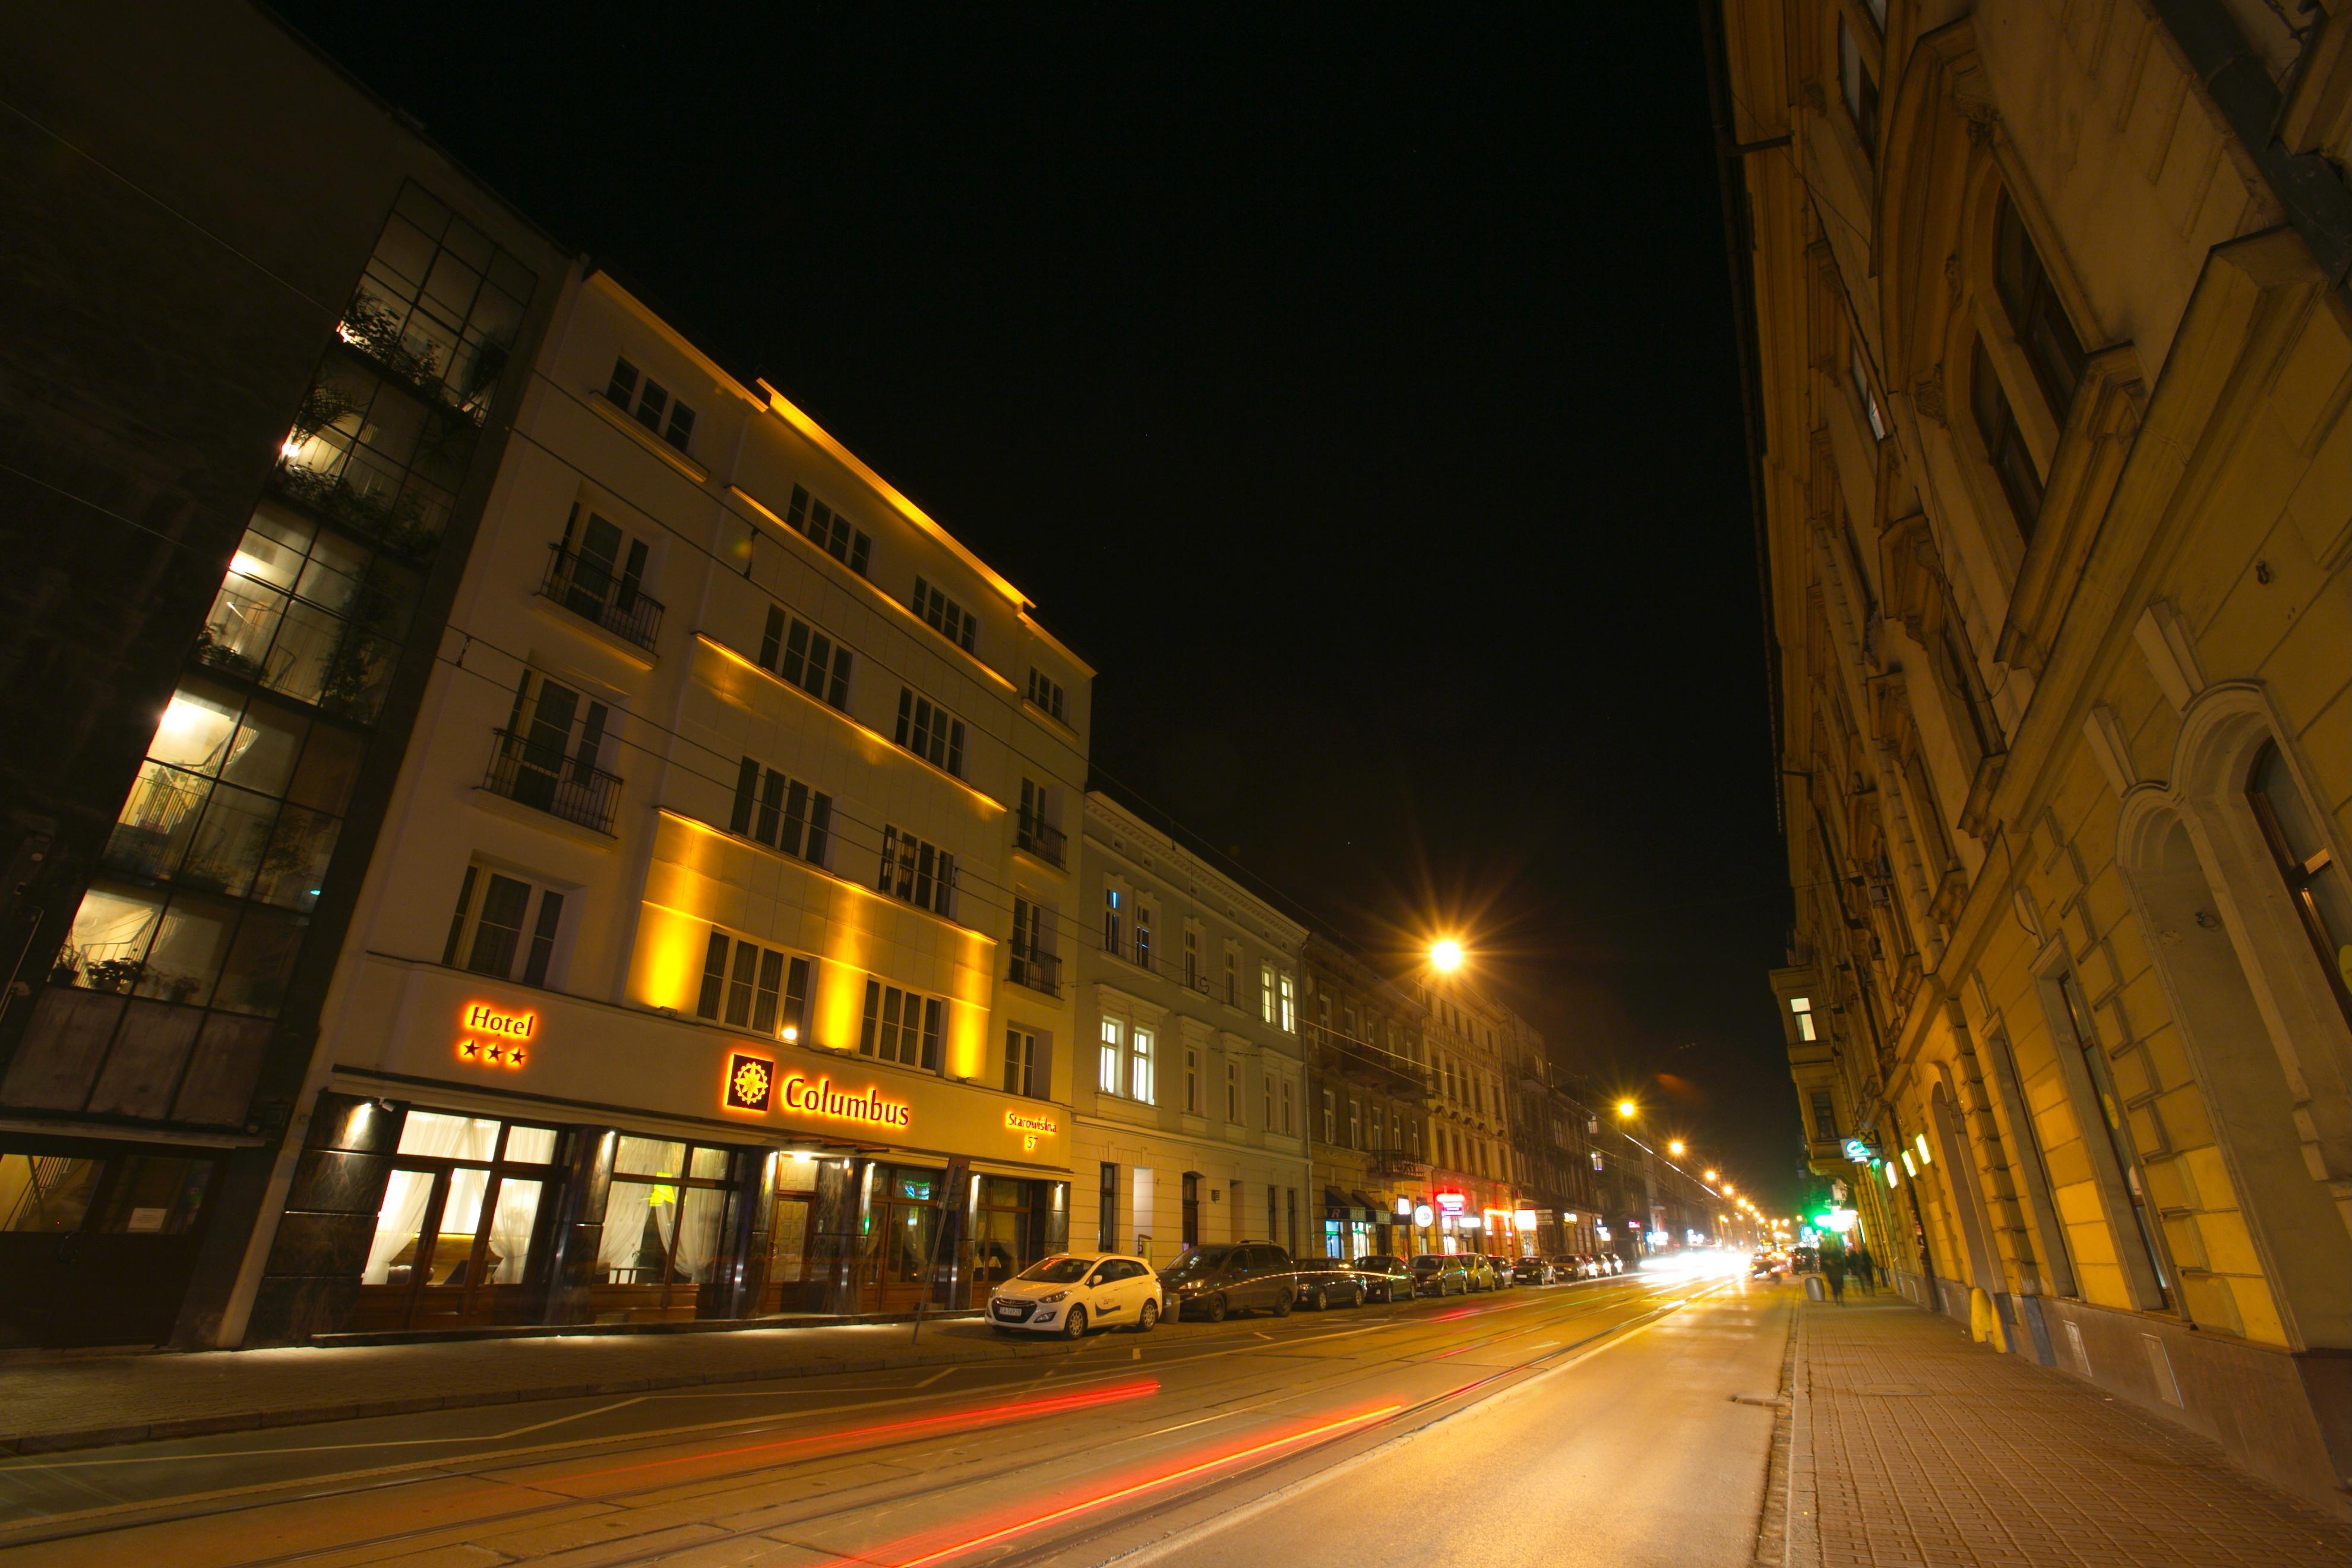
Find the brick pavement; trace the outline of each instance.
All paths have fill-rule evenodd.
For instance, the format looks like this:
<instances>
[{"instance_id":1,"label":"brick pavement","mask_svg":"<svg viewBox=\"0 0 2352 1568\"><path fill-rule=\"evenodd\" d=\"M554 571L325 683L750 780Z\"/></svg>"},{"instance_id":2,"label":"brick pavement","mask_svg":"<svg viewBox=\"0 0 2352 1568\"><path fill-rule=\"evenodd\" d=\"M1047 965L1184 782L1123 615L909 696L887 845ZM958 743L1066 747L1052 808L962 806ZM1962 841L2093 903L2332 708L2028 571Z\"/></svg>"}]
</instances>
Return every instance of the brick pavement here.
<instances>
[{"instance_id":1,"label":"brick pavement","mask_svg":"<svg viewBox=\"0 0 2352 1568\"><path fill-rule=\"evenodd\" d=\"M999 1339L975 1320L933 1321L912 1346L907 1322L688 1333L575 1335L189 1353L15 1359L0 1363L0 1454L43 1451L473 1405L1064 1353L1067 1347L1045 1339Z\"/></svg>"},{"instance_id":2,"label":"brick pavement","mask_svg":"<svg viewBox=\"0 0 2352 1568\"><path fill-rule=\"evenodd\" d=\"M1785 1568L2342 1568L2352 1560L2352 1524L2329 1517L2232 1465L2216 1446L2060 1373L1973 1343L1949 1321L1886 1298L1850 1297L1848 1305L1801 1303L1795 1330L1787 1544Z\"/></svg>"}]
</instances>

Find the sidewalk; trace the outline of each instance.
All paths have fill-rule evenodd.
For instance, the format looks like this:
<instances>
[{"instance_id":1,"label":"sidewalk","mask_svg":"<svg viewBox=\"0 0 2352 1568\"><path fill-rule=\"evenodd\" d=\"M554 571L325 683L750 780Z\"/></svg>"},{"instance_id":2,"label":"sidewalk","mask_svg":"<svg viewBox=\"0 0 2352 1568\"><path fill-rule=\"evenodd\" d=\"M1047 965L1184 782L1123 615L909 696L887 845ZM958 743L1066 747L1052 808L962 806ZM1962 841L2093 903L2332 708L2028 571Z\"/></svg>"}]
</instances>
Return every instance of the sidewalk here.
<instances>
[{"instance_id":1,"label":"sidewalk","mask_svg":"<svg viewBox=\"0 0 2352 1568\"><path fill-rule=\"evenodd\" d=\"M2058 1373L1975 1345L1952 1323L1888 1297L1849 1294L1847 1305L1800 1303L1792 1367L1786 1568L2341 1568L2352 1560L2352 1529L2231 1465L2216 1447Z\"/></svg>"},{"instance_id":2,"label":"sidewalk","mask_svg":"<svg viewBox=\"0 0 2352 1568\"><path fill-rule=\"evenodd\" d=\"M1061 1342L1035 1337L1000 1339L975 1319L932 1321L911 1347L908 1322L646 1335L583 1335L37 1360L0 1364L0 1454L28 1453L473 1405L632 1393L711 1384L1016 1359L1057 1353Z\"/></svg>"}]
</instances>

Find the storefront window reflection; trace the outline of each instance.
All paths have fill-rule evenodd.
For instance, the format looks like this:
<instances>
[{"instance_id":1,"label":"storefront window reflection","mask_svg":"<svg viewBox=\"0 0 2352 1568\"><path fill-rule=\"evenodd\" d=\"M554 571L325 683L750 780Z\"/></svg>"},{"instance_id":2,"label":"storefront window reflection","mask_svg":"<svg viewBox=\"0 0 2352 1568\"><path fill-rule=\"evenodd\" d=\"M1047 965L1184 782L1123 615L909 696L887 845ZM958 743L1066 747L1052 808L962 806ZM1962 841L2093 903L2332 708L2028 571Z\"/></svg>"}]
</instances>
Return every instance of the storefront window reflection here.
<instances>
[{"instance_id":1,"label":"storefront window reflection","mask_svg":"<svg viewBox=\"0 0 2352 1568\"><path fill-rule=\"evenodd\" d=\"M709 1281L719 1252L731 1151L719 1147L691 1147L681 1142L624 1135L619 1139L599 1250L600 1275L605 1287L629 1289L633 1294L612 1296L610 1307L634 1317L690 1316L700 1285Z\"/></svg>"},{"instance_id":2,"label":"storefront window reflection","mask_svg":"<svg viewBox=\"0 0 2352 1568\"><path fill-rule=\"evenodd\" d=\"M362 1279L362 1297L353 1319L354 1328L404 1327L442 1322L513 1321L526 1311L533 1237L542 1198L553 1189L557 1134L551 1129L512 1126L495 1120L413 1110L407 1114Z\"/></svg>"}]
</instances>

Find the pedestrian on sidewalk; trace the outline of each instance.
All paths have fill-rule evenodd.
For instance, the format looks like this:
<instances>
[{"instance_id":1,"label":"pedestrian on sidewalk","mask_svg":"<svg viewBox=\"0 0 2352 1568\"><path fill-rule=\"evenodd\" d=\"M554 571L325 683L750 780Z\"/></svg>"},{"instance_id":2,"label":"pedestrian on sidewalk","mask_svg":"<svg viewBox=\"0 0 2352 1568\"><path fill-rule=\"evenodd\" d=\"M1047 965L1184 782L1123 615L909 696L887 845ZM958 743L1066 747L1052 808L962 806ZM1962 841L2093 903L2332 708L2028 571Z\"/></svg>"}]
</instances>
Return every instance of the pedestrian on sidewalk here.
<instances>
[{"instance_id":1,"label":"pedestrian on sidewalk","mask_svg":"<svg viewBox=\"0 0 2352 1568\"><path fill-rule=\"evenodd\" d=\"M1841 1249L1823 1248L1822 1255L1822 1266L1832 1297L1838 1304L1842 1305L1847 1265L1846 1254Z\"/></svg>"},{"instance_id":2,"label":"pedestrian on sidewalk","mask_svg":"<svg viewBox=\"0 0 2352 1568\"><path fill-rule=\"evenodd\" d=\"M1874 1293L1878 1290L1876 1263L1865 1243L1858 1243L1850 1255L1851 1267L1862 1282L1864 1288Z\"/></svg>"}]
</instances>

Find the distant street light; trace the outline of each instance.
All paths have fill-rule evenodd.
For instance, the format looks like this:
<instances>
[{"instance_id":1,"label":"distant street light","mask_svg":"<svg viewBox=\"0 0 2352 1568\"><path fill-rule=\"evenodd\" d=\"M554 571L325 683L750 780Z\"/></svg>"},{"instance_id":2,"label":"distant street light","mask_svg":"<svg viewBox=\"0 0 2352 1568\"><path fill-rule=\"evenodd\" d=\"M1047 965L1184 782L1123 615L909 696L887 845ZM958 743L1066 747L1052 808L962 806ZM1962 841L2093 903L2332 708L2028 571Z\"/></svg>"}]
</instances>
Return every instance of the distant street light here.
<instances>
[{"instance_id":1,"label":"distant street light","mask_svg":"<svg viewBox=\"0 0 2352 1568\"><path fill-rule=\"evenodd\" d=\"M1708 1169L1704 1173L1704 1179L1710 1184L1718 1181L1718 1173L1713 1169Z\"/></svg>"},{"instance_id":2,"label":"distant street light","mask_svg":"<svg viewBox=\"0 0 2352 1568\"><path fill-rule=\"evenodd\" d=\"M1680 1157L1685 1152L1686 1145L1683 1140L1675 1139L1670 1141L1668 1147L1670 1154L1676 1157Z\"/></svg>"},{"instance_id":3,"label":"distant street light","mask_svg":"<svg viewBox=\"0 0 2352 1568\"><path fill-rule=\"evenodd\" d=\"M1616 1106L1616 1114L1622 1119L1630 1119L1635 1114L1637 1108L1634 1101L1631 1100L1621 1100Z\"/></svg>"},{"instance_id":4,"label":"distant street light","mask_svg":"<svg viewBox=\"0 0 2352 1568\"><path fill-rule=\"evenodd\" d=\"M1458 941L1449 938L1438 942L1431 947L1429 957L1433 967L1444 973L1452 973L1460 967L1464 959L1464 950Z\"/></svg>"}]
</instances>

